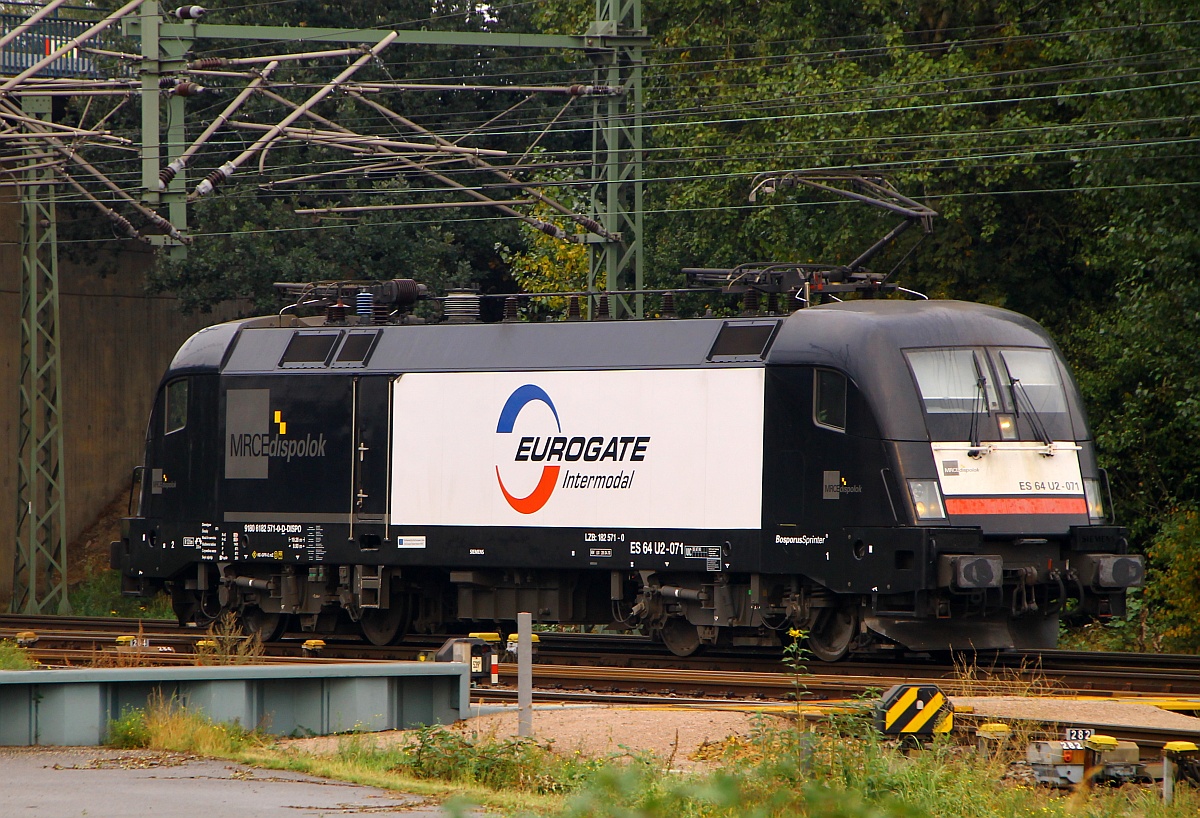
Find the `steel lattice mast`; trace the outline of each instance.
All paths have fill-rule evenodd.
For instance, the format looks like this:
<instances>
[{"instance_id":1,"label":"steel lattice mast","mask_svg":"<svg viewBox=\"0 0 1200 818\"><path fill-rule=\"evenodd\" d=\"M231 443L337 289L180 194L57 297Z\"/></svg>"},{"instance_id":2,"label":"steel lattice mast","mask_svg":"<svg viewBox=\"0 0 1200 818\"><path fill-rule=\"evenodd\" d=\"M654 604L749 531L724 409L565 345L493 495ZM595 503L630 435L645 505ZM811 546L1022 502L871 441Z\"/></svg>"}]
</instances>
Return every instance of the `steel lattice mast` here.
<instances>
[{"instance_id":1,"label":"steel lattice mast","mask_svg":"<svg viewBox=\"0 0 1200 818\"><path fill-rule=\"evenodd\" d=\"M18 455L16 543L11 610L28 614L71 613L67 594L64 450L61 387L59 298L54 170L32 157L22 179L20 201L21 256ZM25 114L50 116L49 97L26 97L24 107Z\"/></svg>"},{"instance_id":2,"label":"steel lattice mast","mask_svg":"<svg viewBox=\"0 0 1200 818\"><path fill-rule=\"evenodd\" d=\"M103 213L124 235L159 246L177 258L187 250L188 169L201 144L187 145L185 127L187 100L184 94L163 95L163 81L186 74L192 67L187 58L198 39L352 46L304 54L304 58L379 52L389 44L583 50L594 60L595 84L582 94L593 96L593 179L597 180L590 214L569 215L582 232L573 233L513 209L538 200L563 214L568 211L535 190L527 200L497 199L471 191L471 198L563 240L590 244L589 292L597 293L601 276L606 290L643 289L642 198L642 47L649 41L641 27L641 0L598 0L595 20L584 35L540 35L486 32L357 30L209 24L199 21L204 10L186 5L166 15L157 0L132 0L95 24L49 17L64 0L54 0L0 35L0 54L33 37L55 45L47 51L25 48L31 58L0 80L0 171L21 172L22 258L20 389L17 533L12 611L69 612L66 581L65 455L63 445L55 185L66 184ZM140 177L136 188L125 190L80 155L80 147L92 140L120 141L108 134L52 123L49 94L123 94L136 88L141 107ZM136 59L138 80L127 82L60 74L81 70L88 44L120 22L124 34L140 40L140 55L90 49L96 54ZM300 116L333 125L311 110L337 83L327 84L270 133L263 146L288 136L287 124ZM374 154L446 182L450 179L405 156L396 143L377 140ZM246 91L220 115L230 116L252 92L270 95L267 67L248 81ZM210 173L191 196L209 193L238 168L231 162ZM642 315L641 295L612 303L614 314ZM79 173L107 190L113 202L102 202L67 171ZM129 209L156 229L144 234L116 208ZM251 65L271 59L259 57L230 62ZM210 126L197 142L201 143L217 129ZM279 54L277 60L297 59L301 55ZM477 159L476 167L499 172Z\"/></svg>"},{"instance_id":3,"label":"steel lattice mast","mask_svg":"<svg viewBox=\"0 0 1200 818\"><path fill-rule=\"evenodd\" d=\"M642 28L640 0L596 0L596 17L589 34L604 40L610 47L594 53L596 84L621 89L622 93L594 99L593 132L593 165L598 183L592 190L593 209L609 237L589 237L591 250L588 290L597 291L597 281L603 276L606 291L644 290L643 199L643 94L642 79L645 32ZM643 296L639 291L631 303L622 296L610 296L612 315L631 314L640 319L643 315Z\"/></svg>"}]
</instances>

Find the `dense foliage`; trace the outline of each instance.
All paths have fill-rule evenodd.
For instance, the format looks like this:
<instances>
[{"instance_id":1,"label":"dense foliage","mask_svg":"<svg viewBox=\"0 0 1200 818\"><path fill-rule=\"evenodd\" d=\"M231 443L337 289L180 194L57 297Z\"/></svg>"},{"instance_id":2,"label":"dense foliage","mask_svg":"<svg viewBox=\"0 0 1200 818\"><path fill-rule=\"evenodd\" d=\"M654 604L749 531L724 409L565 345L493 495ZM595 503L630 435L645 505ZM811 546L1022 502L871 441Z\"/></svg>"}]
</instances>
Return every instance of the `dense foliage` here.
<instances>
[{"instance_id":1,"label":"dense foliage","mask_svg":"<svg viewBox=\"0 0 1200 818\"><path fill-rule=\"evenodd\" d=\"M1180 625L1200 612L1194 569L1200 489L1191 448L1200 435L1196 330L1200 328L1200 285L1193 272L1200 254L1200 164L1194 146L1200 137L1200 24L1184 0L924 0L916 4L887 0L798 4L776 0L645 0L643 21L654 41L648 50L646 140L648 286L679 286L679 267L730 265L749 260L847 261L889 229L896 218L790 189L749 203L753 175L768 170L857 168L888 174L898 189L940 212L934 231L913 255L914 231L874 265L929 295L987 301L1029 314L1051 328L1076 367L1121 521L1155 562L1155 583L1142 610L1173 648L1200 647L1200 634ZM412 275L437 289L471 283L493 292L578 285L584 266L582 250L483 211L387 211L350 219L313 221L292 212L298 206L451 199L446 184L414 172L359 173L308 184L268 187L247 167L246 179L193 209L198 241L185 262L160 265L153 286L179 290L193 309L238 296L272 307L271 280ZM536 171L515 171L582 207L576 186L590 145L589 105L539 97L523 105L513 127L488 124L520 98L484 93L392 93L377 98L448 138L525 157L536 141ZM580 33L596 13L591 0L475 4L353 1L335 4L300 2L232 7L225 21ZM588 62L576 56L513 51L412 48L365 69L362 78L550 84L590 80ZM277 182L345 159L326 148L296 146L272 150L266 177ZM395 129L355 99L340 97L319 110L363 131ZM260 99L246 110L261 122L277 121L283 108ZM279 74L302 85L317 76L312 66L292 65ZM245 144L245 133L222 133L216 146L233 153ZM453 179L480 186L496 178L459 169ZM201 118L226 104L228 89L195 111Z\"/></svg>"},{"instance_id":2,"label":"dense foliage","mask_svg":"<svg viewBox=\"0 0 1200 818\"><path fill-rule=\"evenodd\" d=\"M780 192L754 206L746 200L754 174L765 170L858 168L886 172L901 190L941 212L934 234L909 258L910 240L876 265L929 295L987 301L1029 314L1050 327L1071 358L1089 406L1102 462L1111 476L1117 516L1152 560L1152 586L1135 607L1141 619L1128 644L1177 649L1200 648L1200 633L1191 626L1200 610L1196 513L1200 500L1191 441L1200 439L1196 330L1200 328L1200 287L1194 274L1200 251L1196 107L1200 32L1189 4L1175 0L1079 2L872 2L848 4L730 3L710 0L664 3L650 1L645 17L658 45L652 58L649 124L651 209L648 240L658 281L685 265L715 266L760 259L845 261L895 222L859 207L813 207L814 197ZM588 13L581 3L559 2L543 13L544 24L570 31Z\"/></svg>"}]
</instances>

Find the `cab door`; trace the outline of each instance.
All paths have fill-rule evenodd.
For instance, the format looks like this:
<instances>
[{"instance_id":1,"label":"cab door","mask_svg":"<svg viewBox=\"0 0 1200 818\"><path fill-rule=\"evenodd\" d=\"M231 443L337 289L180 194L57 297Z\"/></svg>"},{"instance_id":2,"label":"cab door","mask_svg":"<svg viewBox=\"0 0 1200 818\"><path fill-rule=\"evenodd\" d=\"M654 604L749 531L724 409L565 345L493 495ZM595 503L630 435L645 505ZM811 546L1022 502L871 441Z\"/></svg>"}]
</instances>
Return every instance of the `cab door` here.
<instances>
[{"instance_id":1,"label":"cab door","mask_svg":"<svg viewBox=\"0 0 1200 818\"><path fill-rule=\"evenodd\" d=\"M159 391L148 432L148 452L143 489L145 500L141 513L157 522L166 521L174 527L182 520L189 479L191 446L188 437L188 415L191 387L190 380L185 377L169 381ZM161 533L153 532L156 538L162 537Z\"/></svg>"},{"instance_id":2,"label":"cab door","mask_svg":"<svg viewBox=\"0 0 1200 818\"><path fill-rule=\"evenodd\" d=\"M351 512L351 537L364 549L379 548L386 536L390 454L391 376L358 376L354 381L352 414L353 444L353 465L350 502Z\"/></svg>"}]
</instances>

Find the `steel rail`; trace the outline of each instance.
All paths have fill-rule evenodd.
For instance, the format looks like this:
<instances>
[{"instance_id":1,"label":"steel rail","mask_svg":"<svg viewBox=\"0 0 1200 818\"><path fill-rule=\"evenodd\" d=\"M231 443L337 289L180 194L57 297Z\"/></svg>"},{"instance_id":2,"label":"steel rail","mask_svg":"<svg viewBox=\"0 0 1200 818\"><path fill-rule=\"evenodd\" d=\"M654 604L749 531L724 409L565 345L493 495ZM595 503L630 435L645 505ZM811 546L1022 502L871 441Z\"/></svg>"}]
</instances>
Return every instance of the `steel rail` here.
<instances>
[{"instance_id":1,"label":"steel rail","mask_svg":"<svg viewBox=\"0 0 1200 818\"><path fill-rule=\"evenodd\" d=\"M959 658L956 664L930 661L849 661L832 664L809 662L803 681L810 691L826 690L833 694L889 685L898 680L928 680L960 695L1026 695L1031 692L1080 693L1108 696L1200 696L1200 656L1043 651L1029 654L991 654ZM675 657L647 638L609 634L540 634L538 673L559 673L559 684L581 685L590 672L593 680L613 688L627 683L647 685L699 689L704 679L757 685L761 691L786 691L794 685L794 675L785 671L778 651L716 652L685 658ZM139 633L157 644L187 645L207 636L202 628L180 628L174 621L103 618L0 615L0 638L13 638L18 631L35 630L42 639L112 641L117 634ZM351 635L325 636L324 656L342 659L402 659L440 647L447 635L408 637L399 647L376 648ZM299 655L302 641L313 635L296 633L265 648L272 655Z\"/></svg>"}]
</instances>

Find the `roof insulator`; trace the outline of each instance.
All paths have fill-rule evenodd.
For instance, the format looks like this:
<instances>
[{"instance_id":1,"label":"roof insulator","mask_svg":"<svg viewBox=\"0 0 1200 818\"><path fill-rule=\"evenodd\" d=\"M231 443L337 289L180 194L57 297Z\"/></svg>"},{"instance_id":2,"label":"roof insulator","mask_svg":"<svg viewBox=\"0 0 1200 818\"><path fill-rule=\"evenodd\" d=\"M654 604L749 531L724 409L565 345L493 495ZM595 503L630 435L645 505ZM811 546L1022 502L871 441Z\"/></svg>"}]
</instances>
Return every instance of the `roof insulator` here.
<instances>
[{"instance_id":1,"label":"roof insulator","mask_svg":"<svg viewBox=\"0 0 1200 818\"><path fill-rule=\"evenodd\" d=\"M203 92L205 88L199 84L189 81L180 81L171 91L172 95L186 97L192 96Z\"/></svg>"}]
</instances>

